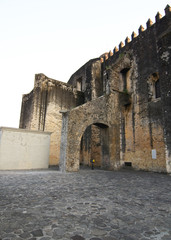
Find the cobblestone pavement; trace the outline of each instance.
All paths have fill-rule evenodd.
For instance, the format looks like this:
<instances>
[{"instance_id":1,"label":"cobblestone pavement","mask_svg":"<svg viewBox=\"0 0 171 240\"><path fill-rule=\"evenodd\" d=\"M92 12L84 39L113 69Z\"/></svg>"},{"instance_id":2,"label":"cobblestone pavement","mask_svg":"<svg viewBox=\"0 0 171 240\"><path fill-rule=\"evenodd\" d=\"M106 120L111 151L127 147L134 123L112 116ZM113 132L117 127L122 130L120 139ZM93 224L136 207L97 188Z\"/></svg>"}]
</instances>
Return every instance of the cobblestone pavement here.
<instances>
[{"instance_id":1,"label":"cobblestone pavement","mask_svg":"<svg viewBox=\"0 0 171 240\"><path fill-rule=\"evenodd\" d=\"M113 172L110 171L90 170L85 169L77 173L62 173L53 170L33 171L0 171L0 239L6 240L13 239L46 240L54 239L73 240L167 240L171 240L171 176L163 174L131 171L129 170Z\"/></svg>"}]
</instances>

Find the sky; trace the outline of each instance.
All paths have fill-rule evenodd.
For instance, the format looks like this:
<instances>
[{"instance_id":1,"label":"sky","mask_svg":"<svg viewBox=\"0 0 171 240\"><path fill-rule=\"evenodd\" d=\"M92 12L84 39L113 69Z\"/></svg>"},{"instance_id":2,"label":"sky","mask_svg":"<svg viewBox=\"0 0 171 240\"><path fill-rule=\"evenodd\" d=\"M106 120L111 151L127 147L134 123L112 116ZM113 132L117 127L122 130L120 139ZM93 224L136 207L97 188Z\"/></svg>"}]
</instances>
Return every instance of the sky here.
<instances>
[{"instance_id":1,"label":"sky","mask_svg":"<svg viewBox=\"0 0 171 240\"><path fill-rule=\"evenodd\" d=\"M146 28L146 22L150 19L155 23L155 17L158 11L164 16L165 14L164 10L167 4L169 4L169 0L145 0L141 1L135 0L122 0L118 1L114 0L0 0L0 126L19 128L19 123L22 99L22 95L30 92L33 88L35 74L42 73L51 78L65 82L67 82L72 74L84 64L91 59L96 58L106 52L112 51L122 41L124 42L127 36L131 39L131 35L134 30L138 35L138 29L141 24Z\"/></svg>"}]
</instances>

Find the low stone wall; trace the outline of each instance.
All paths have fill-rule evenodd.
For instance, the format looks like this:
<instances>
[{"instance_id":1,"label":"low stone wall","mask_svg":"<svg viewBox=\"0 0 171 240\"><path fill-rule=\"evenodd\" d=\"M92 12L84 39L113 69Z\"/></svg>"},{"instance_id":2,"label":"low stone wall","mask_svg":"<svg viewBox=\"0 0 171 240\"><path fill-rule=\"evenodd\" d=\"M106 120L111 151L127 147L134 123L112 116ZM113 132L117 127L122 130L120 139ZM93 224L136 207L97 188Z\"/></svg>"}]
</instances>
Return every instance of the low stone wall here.
<instances>
[{"instance_id":1,"label":"low stone wall","mask_svg":"<svg viewBox=\"0 0 171 240\"><path fill-rule=\"evenodd\" d=\"M1 127L0 130L0 170L9 170L40 169L44 169L48 168L49 162L49 155L50 137L51 133L47 132L34 131L19 129Z\"/></svg>"}]
</instances>

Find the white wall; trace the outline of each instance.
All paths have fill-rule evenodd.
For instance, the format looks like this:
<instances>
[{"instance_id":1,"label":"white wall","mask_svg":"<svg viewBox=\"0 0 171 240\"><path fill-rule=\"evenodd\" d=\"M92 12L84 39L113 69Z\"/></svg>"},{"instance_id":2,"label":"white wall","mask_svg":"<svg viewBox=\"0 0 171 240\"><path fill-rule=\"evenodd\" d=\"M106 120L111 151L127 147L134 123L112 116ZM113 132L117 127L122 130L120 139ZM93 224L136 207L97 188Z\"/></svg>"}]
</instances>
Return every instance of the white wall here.
<instances>
[{"instance_id":1,"label":"white wall","mask_svg":"<svg viewBox=\"0 0 171 240\"><path fill-rule=\"evenodd\" d=\"M21 129L8 128L2 127L0 130L0 170L7 170L30 169L41 169L48 168L49 162L49 157L50 135L51 133L47 132L33 131Z\"/></svg>"}]
</instances>

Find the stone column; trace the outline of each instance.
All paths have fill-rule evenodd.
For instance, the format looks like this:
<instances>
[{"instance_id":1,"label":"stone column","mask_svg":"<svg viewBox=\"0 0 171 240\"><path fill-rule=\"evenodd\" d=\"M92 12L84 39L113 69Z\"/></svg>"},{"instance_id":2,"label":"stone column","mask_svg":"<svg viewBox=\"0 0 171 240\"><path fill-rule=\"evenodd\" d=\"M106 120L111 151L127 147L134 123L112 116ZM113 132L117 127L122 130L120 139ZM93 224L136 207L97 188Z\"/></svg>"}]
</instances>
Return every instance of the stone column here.
<instances>
[{"instance_id":1,"label":"stone column","mask_svg":"<svg viewBox=\"0 0 171 240\"><path fill-rule=\"evenodd\" d=\"M61 172L66 172L66 158L67 144L68 128L68 111L66 110L61 110L60 113L62 113L62 125L61 136L60 153L60 157L59 168Z\"/></svg>"}]
</instances>

